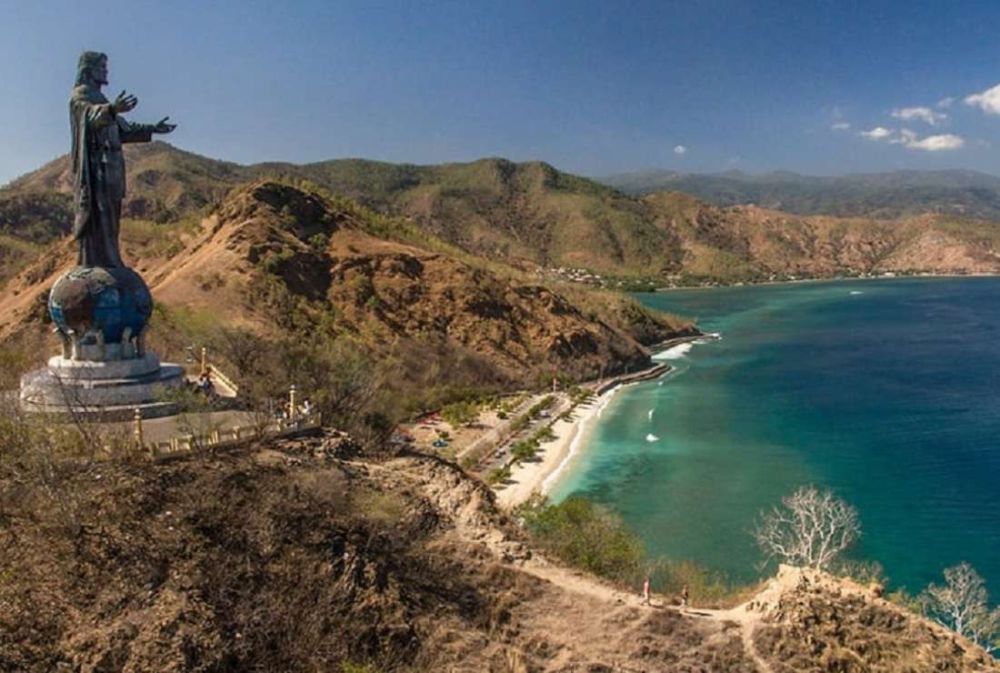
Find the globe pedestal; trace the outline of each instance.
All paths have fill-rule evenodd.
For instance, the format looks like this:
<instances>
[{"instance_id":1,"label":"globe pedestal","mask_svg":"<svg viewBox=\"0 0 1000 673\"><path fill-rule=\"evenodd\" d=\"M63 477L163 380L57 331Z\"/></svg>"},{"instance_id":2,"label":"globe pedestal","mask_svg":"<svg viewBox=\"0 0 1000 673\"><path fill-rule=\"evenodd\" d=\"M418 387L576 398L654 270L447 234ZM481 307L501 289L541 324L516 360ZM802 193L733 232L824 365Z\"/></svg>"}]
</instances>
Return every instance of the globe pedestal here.
<instances>
[{"instance_id":1,"label":"globe pedestal","mask_svg":"<svg viewBox=\"0 0 1000 673\"><path fill-rule=\"evenodd\" d=\"M144 418L176 412L176 404L169 400L169 389L181 386L184 380L184 370L178 365L160 362L156 356L145 351L144 336L152 310L152 301L148 288L138 274L127 268L78 267L59 278L50 293L49 311L62 342L62 355L50 358L46 367L26 374L21 381L20 397L22 408L29 411L107 419L132 418L137 408Z\"/></svg>"}]
</instances>

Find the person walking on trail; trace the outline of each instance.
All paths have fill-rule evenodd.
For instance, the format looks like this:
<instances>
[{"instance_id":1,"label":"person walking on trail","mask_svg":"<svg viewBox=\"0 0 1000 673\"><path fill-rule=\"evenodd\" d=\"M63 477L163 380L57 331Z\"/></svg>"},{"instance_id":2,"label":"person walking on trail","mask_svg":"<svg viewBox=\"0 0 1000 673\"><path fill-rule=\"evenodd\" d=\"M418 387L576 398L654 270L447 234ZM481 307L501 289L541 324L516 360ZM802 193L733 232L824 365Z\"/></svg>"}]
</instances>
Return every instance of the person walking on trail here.
<instances>
[{"instance_id":1,"label":"person walking on trail","mask_svg":"<svg viewBox=\"0 0 1000 673\"><path fill-rule=\"evenodd\" d=\"M681 592L681 607L687 607L688 603L689 595L689 590L687 585L683 585Z\"/></svg>"},{"instance_id":2,"label":"person walking on trail","mask_svg":"<svg viewBox=\"0 0 1000 673\"><path fill-rule=\"evenodd\" d=\"M643 604L649 606L651 605L650 594L650 577L646 576L644 581L642 590L643 594Z\"/></svg>"}]
</instances>

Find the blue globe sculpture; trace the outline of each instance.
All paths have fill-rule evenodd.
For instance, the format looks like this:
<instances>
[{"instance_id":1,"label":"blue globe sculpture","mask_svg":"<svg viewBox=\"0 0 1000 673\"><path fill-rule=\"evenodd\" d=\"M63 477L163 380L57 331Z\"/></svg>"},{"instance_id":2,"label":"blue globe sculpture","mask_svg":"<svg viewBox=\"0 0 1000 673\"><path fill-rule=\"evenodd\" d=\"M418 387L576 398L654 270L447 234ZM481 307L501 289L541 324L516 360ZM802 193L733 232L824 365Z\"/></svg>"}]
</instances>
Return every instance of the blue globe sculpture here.
<instances>
[{"instance_id":1,"label":"blue globe sculpture","mask_svg":"<svg viewBox=\"0 0 1000 673\"><path fill-rule=\"evenodd\" d=\"M151 318L153 304L150 291L140 276L130 268L78 267L66 273L57 280L50 293L48 306L51 317L55 325L66 334L74 333L79 336L102 334L105 343L120 343L127 327L132 336L138 335Z\"/></svg>"}]
</instances>

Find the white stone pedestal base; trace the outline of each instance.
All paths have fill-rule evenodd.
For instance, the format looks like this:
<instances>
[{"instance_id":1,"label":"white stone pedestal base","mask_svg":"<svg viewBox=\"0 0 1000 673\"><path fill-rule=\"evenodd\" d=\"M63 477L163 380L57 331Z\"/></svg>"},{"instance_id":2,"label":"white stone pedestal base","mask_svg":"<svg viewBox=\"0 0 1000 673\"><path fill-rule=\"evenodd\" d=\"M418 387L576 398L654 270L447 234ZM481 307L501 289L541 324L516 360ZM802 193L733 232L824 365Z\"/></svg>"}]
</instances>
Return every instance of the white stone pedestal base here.
<instances>
[{"instance_id":1,"label":"white stone pedestal base","mask_svg":"<svg viewBox=\"0 0 1000 673\"><path fill-rule=\"evenodd\" d=\"M72 360L57 356L50 359L47 367L30 372L22 377L20 393L21 407L27 411L80 416L105 420L133 418L135 409L139 408L144 417L161 416L176 412L176 404L166 399L166 390L184 385L184 371L178 364L160 363L155 355L147 354L142 357L107 361L85 360Z\"/></svg>"}]
</instances>

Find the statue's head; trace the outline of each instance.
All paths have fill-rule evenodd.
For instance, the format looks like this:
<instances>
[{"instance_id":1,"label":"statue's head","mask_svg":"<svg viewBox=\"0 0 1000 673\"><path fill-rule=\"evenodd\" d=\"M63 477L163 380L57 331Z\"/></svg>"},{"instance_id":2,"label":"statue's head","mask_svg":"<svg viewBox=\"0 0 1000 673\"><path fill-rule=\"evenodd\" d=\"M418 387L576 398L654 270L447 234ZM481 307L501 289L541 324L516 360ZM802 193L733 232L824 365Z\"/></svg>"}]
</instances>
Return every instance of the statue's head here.
<instances>
[{"instance_id":1,"label":"statue's head","mask_svg":"<svg viewBox=\"0 0 1000 673\"><path fill-rule=\"evenodd\" d=\"M76 82L77 85L86 84L90 82L100 85L107 84L107 55L100 52L86 51L81 54L78 62Z\"/></svg>"}]
</instances>

